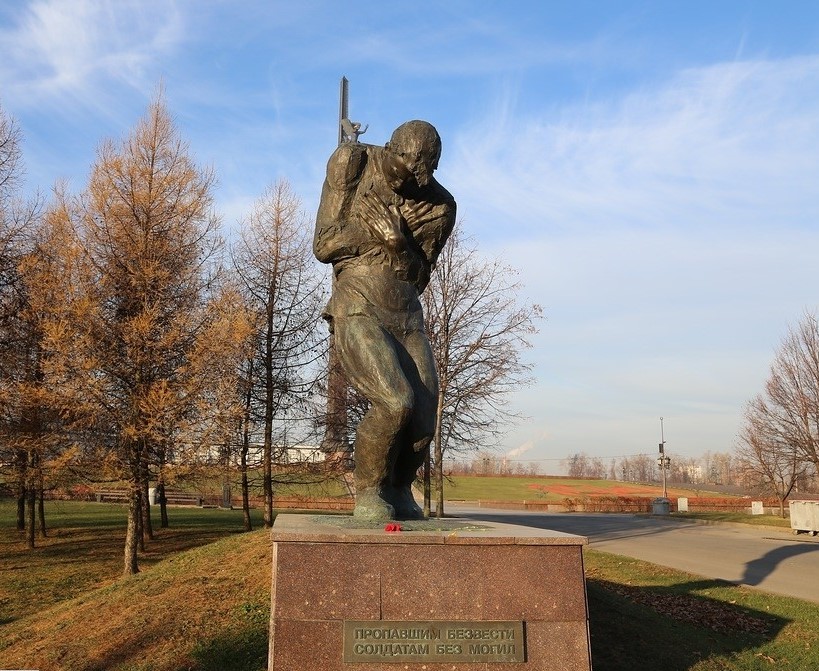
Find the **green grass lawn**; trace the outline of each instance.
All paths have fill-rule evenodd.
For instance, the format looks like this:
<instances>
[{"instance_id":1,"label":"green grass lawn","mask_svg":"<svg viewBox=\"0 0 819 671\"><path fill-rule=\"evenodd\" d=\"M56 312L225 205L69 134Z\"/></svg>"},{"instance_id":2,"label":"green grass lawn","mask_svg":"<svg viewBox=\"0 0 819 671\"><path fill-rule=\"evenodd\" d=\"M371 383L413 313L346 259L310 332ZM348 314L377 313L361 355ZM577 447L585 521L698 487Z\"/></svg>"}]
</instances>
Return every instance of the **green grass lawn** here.
<instances>
[{"instance_id":1,"label":"green grass lawn","mask_svg":"<svg viewBox=\"0 0 819 671\"><path fill-rule=\"evenodd\" d=\"M33 551L27 550L22 535L15 529L16 507L10 500L0 500L0 622L9 622L29 612L32 603L44 607L75 597L90 589L111 583L122 571L127 508L123 505L57 501L46 501L46 519L49 537L36 539L37 548ZM154 518L156 540L148 542L145 553L140 553L140 566L145 570L182 551L210 543L222 537L243 531L242 510L203 509L196 507L172 507L168 508L170 524L168 529L158 529L158 513ZM252 517L255 528L261 526L261 511L253 510Z\"/></svg>"},{"instance_id":2,"label":"green grass lawn","mask_svg":"<svg viewBox=\"0 0 819 671\"><path fill-rule=\"evenodd\" d=\"M350 494L341 474L298 470L273 470L273 488L276 496L307 496L319 498L341 496ZM201 494L221 498L226 475L215 466L201 469L195 478L182 478L171 473L170 480L167 485L168 490ZM263 496L262 483L262 469L258 468L249 470L248 477L251 496ZM232 471L228 480L233 497L241 497L241 482L238 472ZM129 483L125 481L114 481L98 488L103 489L128 489ZM94 474L88 474L88 479L94 481ZM94 485L87 488L93 491Z\"/></svg>"},{"instance_id":3,"label":"green grass lawn","mask_svg":"<svg viewBox=\"0 0 819 671\"><path fill-rule=\"evenodd\" d=\"M271 557L268 531L262 530L247 534L235 535L166 557L135 576L127 578L108 576L101 587L81 591L78 595L46 607L31 601L15 608L22 617L0 627L0 667L46 671L178 671L184 668L199 671L260 671L266 663L270 594ZM62 561L75 561L69 554Z\"/></svg>"},{"instance_id":4,"label":"green grass lawn","mask_svg":"<svg viewBox=\"0 0 819 671\"><path fill-rule=\"evenodd\" d=\"M584 554L589 598L591 640L595 671L631 671L637 669L661 669L665 671L753 671L776 668L806 670L819 669L819 605L707 579L616 555L587 550Z\"/></svg>"}]
</instances>

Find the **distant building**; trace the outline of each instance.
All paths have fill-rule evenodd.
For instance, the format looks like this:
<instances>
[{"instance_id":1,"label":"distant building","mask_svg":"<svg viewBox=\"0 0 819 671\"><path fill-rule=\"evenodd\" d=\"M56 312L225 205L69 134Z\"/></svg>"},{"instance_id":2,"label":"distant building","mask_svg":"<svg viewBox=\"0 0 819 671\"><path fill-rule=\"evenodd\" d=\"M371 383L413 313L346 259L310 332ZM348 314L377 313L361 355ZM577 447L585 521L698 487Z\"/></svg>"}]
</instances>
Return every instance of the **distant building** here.
<instances>
[{"instance_id":1,"label":"distant building","mask_svg":"<svg viewBox=\"0 0 819 671\"><path fill-rule=\"evenodd\" d=\"M325 461L326 455L317 445L304 445L300 444L286 447L273 446L273 462L277 464L288 465L321 463ZM252 443L249 448L247 462L250 466L261 464L263 460L264 446L260 443ZM222 460L223 448L219 446L213 446L208 448L204 457L205 462L216 464ZM238 456L234 455L233 459L238 461Z\"/></svg>"},{"instance_id":2,"label":"distant building","mask_svg":"<svg viewBox=\"0 0 819 671\"><path fill-rule=\"evenodd\" d=\"M319 463L325 460L326 454L318 446L308 445L297 445L286 448L278 461L285 464L310 463Z\"/></svg>"},{"instance_id":3,"label":"distant building","mask_svg":"<svg viewBox=\"0 0 819 671\"><path fill-rule=\"evenodd\" d=\"M686 469L687 475L690 483L703 483L703 468L699 465L689 465Z\"/></svg>"}]
</instances>

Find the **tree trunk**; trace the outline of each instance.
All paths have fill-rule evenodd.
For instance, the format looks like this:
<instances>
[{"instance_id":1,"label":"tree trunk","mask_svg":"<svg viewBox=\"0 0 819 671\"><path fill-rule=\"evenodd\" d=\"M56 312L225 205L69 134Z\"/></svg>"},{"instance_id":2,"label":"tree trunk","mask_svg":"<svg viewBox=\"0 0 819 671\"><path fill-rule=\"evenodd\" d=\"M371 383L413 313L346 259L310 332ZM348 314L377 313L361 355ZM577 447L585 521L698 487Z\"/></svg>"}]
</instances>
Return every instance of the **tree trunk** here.
<instances>
[{"instance_id":1,"label":"tree trunk","mask_svg":"<svg viewBox=\"0 0 819 671\"><path fill-rule=\"evenodd\" d=\"M263 486L264 508L263 519L265 527L270 528L273 524L273 498L272 475L272 454L273 450L272 441L273 405L273 389L272 366L269 361L272 356L272 337L269 328L268 333L268 361L266 367L264 435L263 460Z\"/></svg>"},{"instance_id":2,"label":"tree trunk","mask_svg":"<svg viewBox=\"0 0 819 671\"><path fill-rule=\"evenodd\" d=\"M16 458L17 482L17 530L20 532L25 532L27 527L26 522L26 507L27 495L26 480L28 456L24 450L17 450Z\"/></svg>"},{"instance_id":3,"label":"tree trunk","mask_svg":"<svg viewBox=\"0 0 819 671\"><path fill-rule=\"evenodd\" d=\"M790 484L786 489L783 485L782 494L780 498L780 516L784 519L785 517L784 504L790 495L794 490L796 486L798 478L797 473L797 464L793 463L790 470L791 475L790 480Z\"/></svg>"},{"instance_id":4,"label":"tree trunk","mask_svg":"<svg viewBox=\"0 0 819 671\"><path fill-rule=\"evenodd\" d=\"M443 469L442 457L443 451L441 442L442 436L442 421L444 401L443 385L439 388L438 403L436 413L436 420L434 441L435 449L435 481L437 489L437 498L436 515L439 519L444 517L444 502Z\"/></svg>"},{"instance_id":5,"label":"tree trunk","mask_svg":"<svg viewBox=\"0 0 819 671\"><path fill-rule=\"evenodd\" d=\"M168 528L169 524L167 509L167 499L164 481L161 471L157 485L157 497L160 507L161 528Z\"/></svg>"},{"instance_id":6,"label":"tree trunk","mask_svg":"<svg viewBox=\"0 0 819 671\"><path fill-rule=\"evenodd\" d=\"M26 491L27 509L26 543L28 549L35 549L36 514L36 490L33 486L29 486Z\"/></svg>"},{"instance_id":7,"label":"tree trunk","mask_svg":"<svg viewBox=\"0 0 819 671\"><path fill-rule=\"evenodd\" d=\"M249 437L247 427L244 432L240 461L242 498L242 503L244 526L244 531L252 531L252 523L250 515L249 496L249 489L247 461L247 457L249 450Z\"/></svg>"},{"instance_id":8,"label":"tree trunk","mask_svg":"<svg viewBox=\"0 0 819 671\"><path fill-rule=\"evenodd\" d=\"M140 502L139 489L136 483L132 483L129 498L128 515L124 553L124 570L123 572L125 576L133 575L139 572L137 556L137 548L139 532L138 528L140 516Z\"/></svg>"},{"instance_id":9,"label":"tree trunk","mask_svg":"<svg viewBox=\"0 0 819 671\"><path fill-rule=\"evenodd\" d=\"M16 524L18 532L26 532L26 510L27 492L25 487L22 483L18 488L17 495L17 524Z\"/></svg>"},{"instance_id":10,"label":"tree trunk","mask_svg":"<svg viewBox=\"0 0 819 671\"><path fill-rule=\"evenodd\" d=\"M263 461L264 526L270 528L273 524L273 498L272 475L272 430L273 408L273 391L272 368L268 365L265 396L265 415Z\"/></svg>"},{"instance_id":11,"label":"tree trunk","mask_svg":"<svg viewBox=\"0 0 819 671\"><path fill-rule=\"evenodd\" d=\"M42 474L41 476L38 491L38 507L39 531L42 538L47 538L47 530L45 518L44 501L44 484L42 481Z\"/></svg>"},{"instance_id":12,"label":"tree trunk","mask_svg":"<svg viewBox=\"0 0 819 671\"><path fill-rule=\"evenodd\" d=\"M263 519L265 527L270 528L273 524L273 499L272 476L272 446L266 442L264 447L263 460L263 483L264 505L264 512Z\"/></svg>"},{"instance_id":13,"label":"tree trunk","mask_svg":"<svg viewBox=\"0 0 819 671\"><path fill-rule=\"evenodd\" d=\"M424 461L423 479L424 487L424 517L428 519L431 515L431 456L428 449Z\"/></svg>"},{"instance_id":14,"label":"tree trunk","mask_svg":"<svg viewBox=\"0 0 819 671\"><path fill-rule=\"evenodd\" d=\"M156 494L159 498L159 526L163 529L168 529L168 498L165 494L165 484L164 482L156 486Z\"/></svg>"},{"instance_id":15,"label":"tree trunk","mask_svg":"<svg viewBox=\"0 0 819 671\"><path fill-rule=\"evenodd\" d=\"M444 508L443 473L443 467L441 459L441 451L436 442L435 451L435 481L437 490L436 515L439 519L445 516Z\"/></svg>"},{"instance_id":16,"label":"tree trunk","mask_svg":"<svg viewBox=\"0 0 819 671\"><path fill-rule=\"evenodd\" d=\"M149 495L149 476L147 462L143 461L141 469L140 495L141 499L141 524L143 535L143 539L141 546L144 550L144 540L154 540L154 535L152 525Z\"/></svg>"},{"instance_id":17,"label":"tree trunk","mask_svg":"<svg viewBox=\"0 0 819 671\"><path fill-rule=\"evenodd\" d=\"M269 528L273 526L273 498L272 475L272 430L274 410L273 346L274 326L273 328L274 299L276 292L276 280L272 279L268 288L267 306L265 332L265 356L264 361L265 371L265 403L264 426L263 483L264 507L264 526ZM277 266L278 259L275 260Z\"/></svg>"},{"instance_id":18,"label":"tree trunk","mask_svg":"<svg viewBox=\"0 0 819 671\"><path fill-rule=\"evenodd\" d=\"M231 484L227 475L223 478L222 493L222 507L228 509L233 510L232 499L232 488Z\"/></svg>"},{"instance_id":19,"label":"tree trunk","mask_svg":"<svg viewBox=\"0 0 819 671\"><path fill-rule=\"evenodd\" d=\"M137 507L136 516L136 530L138 551L144 553L146 550L144 528L144 519L142 507L142 492L140 483L136 483L136 503Z\"/></svg>"},{"instance_id":20,"label":"tree trunk","mask_svg":"<svg viewBox=\"0 0 819 671\"><path fill-rule=\"evenodd\" d=\"M252 531L252 523L250 515L248 472L248 459L250 440L250 424L253 393L253 356L247 362L247 385L245 390L242 423L242 442L240 454L240 466L244 531Z\"/></svg>"}]
</instances>

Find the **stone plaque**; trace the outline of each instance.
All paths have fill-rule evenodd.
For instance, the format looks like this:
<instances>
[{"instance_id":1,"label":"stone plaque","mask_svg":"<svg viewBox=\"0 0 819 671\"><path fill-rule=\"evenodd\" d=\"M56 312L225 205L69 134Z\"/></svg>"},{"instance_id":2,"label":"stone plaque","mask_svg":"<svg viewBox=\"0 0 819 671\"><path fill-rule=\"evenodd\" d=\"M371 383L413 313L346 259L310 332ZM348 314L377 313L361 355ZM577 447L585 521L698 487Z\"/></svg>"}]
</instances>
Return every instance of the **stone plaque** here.
<instances>
[{"instance_id":1,"label":"stone plaque","mask_svg":"<svg viewBox=\"0 0 819 671\"><path fill-rule=\"evenodd\" d=\"M343 640L343 663L398 663L415 662L448 663L466 662L477 663L525 663L525 641L523 621L380 621L344 621Z\"/></svg>"},{"instance_id":2,"label":"stone plaque","mask_svg":"<svg viewBox=\"0 0 819 671\"><path fill-rule=\"evenodd\" d=\"M764 515L764 506L762 501L752 501L752 515Z\"/></svg>"},{"instance_id":3,"label":"stone plaque","mask_svg":"<svg viewBox=\"0 0 819 671\"><path fill-rule=\"evenodd\" d=\"M689 508L688 507L688 497L679 497L677 500L677 508L678 512L688 512Z\"/></svg>"}]
</instances>

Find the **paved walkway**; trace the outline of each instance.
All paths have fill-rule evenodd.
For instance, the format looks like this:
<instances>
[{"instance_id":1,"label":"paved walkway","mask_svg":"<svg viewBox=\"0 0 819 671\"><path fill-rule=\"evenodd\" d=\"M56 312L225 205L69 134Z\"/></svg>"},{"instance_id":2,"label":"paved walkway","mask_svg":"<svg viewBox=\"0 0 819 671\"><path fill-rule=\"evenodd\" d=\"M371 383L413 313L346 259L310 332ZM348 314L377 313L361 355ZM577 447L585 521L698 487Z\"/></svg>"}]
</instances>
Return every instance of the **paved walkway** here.
<instances>
[{"instance_id":1,"label":"paved walkway","mask_svg":"<svg viewBox=\"0 0 819 671\"><path fill-rule=\"evenodd\" d=\"M690 520L623 514L591 514L573 513L555 514L486 509L450 504L447 509L448 514L554 530L588 536L592 548L632 557L706 577L721 579L819 603L819 539L803 534L795 537L790 529L732 524L700 524Z\"/></svg>"}]
</instances>

